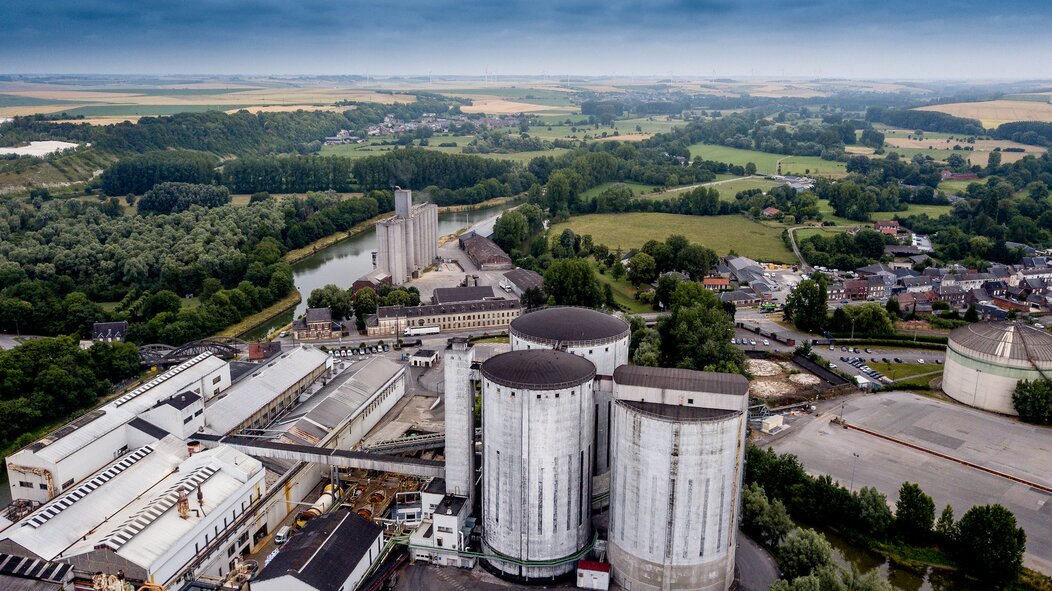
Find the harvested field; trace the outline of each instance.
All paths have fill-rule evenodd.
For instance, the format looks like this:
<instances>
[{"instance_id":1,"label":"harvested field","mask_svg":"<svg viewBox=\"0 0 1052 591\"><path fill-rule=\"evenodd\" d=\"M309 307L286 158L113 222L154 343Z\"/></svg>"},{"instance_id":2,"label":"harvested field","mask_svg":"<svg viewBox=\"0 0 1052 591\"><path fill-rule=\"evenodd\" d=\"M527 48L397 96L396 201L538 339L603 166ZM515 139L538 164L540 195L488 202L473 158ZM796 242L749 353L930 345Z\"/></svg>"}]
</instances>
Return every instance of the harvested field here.
<instances>
[{"instance_id":1,"label":"harvested field","mask_svg":"<svg viewBox=\"0 0 1052 591\"><path fill-rule=\"evenodd\" d=\"M252 106L244 108L226 110L228 114L234 113L240 110L245 110L254 113L269 112L292 112L300 110L307 111L320 111L341 112L348 109L348 107L339 107L331 105L269 105L267 106Z\"/></svg>"},{"instance_id":2,"label":"harvested field","mask_svg":"<svg viewBox=\"0 0 1052 591\"><path fill-rule=\"evenodd\" d=\"M508 114L525 113L541 111L564 111L569 112L575 110L570 107L556 107L497 98L478 98L468 97L472 98L473 104L469 106L464 106L460 109L465 113L483 113L495 115L502 114Z\"/></svg>"},{"instance_id":3,"label":"harvested field","mask_svg":"<svg viewBox=\"0 0 1052 591\"><path fill-rule=\"evenodd\" d=\"M921 107L917 110L938 111L958 117L979 119L986 128L995 128L1003 123L1019 121L1037 121L1052 122L1052 104L1029 101L1002 100L962 103L954 103Z\"/></svg>"},{"instance_id":4,"label":"harvested field","mask_svg":"<svg viewBox=\"0 0 1052 591\"><path fill-rule=\"evenodd\" d=\"M88 124L93 125L111 125L126 122L137 123L140 118L139 116L130 116L126 117L98 117L79 119L56 120L55 123Z\"/></svg>"}]
</instances>

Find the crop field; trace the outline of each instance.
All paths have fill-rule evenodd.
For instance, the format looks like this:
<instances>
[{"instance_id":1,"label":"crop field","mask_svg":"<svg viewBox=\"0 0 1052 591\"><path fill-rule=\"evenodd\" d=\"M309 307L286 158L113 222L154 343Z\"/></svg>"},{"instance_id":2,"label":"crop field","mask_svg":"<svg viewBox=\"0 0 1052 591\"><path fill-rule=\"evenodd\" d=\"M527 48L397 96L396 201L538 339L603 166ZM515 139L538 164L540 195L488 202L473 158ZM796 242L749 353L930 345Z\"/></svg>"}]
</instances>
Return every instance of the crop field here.
<instances>
[{"instance_id":1,"label":"crop field","mask_svg":"<svg viewBox=\"0 0 1052 591\"><path fill-rule=\"evenodd\" d=\"M1037 121L1052 122L1052 104L1036 102L1031 100L1019 101L1001 99L989 101L945 104L921 107L917 110L938 111L958 117L977 119L989 130L1007 122L1024 121Z\"/></svg>"},{"instance_id":2,"label":"crop field","mask_svg":"<svg viewBox=\"0 0 1052 591\"><path fill-rule=\"evenodd\" d=\"M778 170L778 161L782 160L782 174L835 174L845 172L845 164L841 162L825 161L818 157L790 156L751 150L745 150L718 145L698 143L688 147L692 158L700 156L704 159L744 166L749 162L754 163L757 167L758 172L769 174L776 174Z\"/></svg>"},{"instance_id":3,"label":"crop field","mask_svg":"<svg viewBox=\"0 0 1052 591\"><path fill-rule=\"evenodd\" d=\"M757 177L739 177L731 175L718 175L717 180L700 185L713 188L718 191L720 200L731 202L735 201L735 197L739 192L751 189L761 189L767 191L784 183ZM658 193L647 193L642 196L649 199L667 199L675 196L679 193L693 188L699 185L690 185L684 187L674 188Z\"/></svg>"},{"instance_id":4,"label":"crop field","mask_svg":"<svg viewBox=\"0 0 1052 591\"><path fill-rule=\"evenodd\" d=\"M935 218L950 213L954 207L950 205L925 205L911 204L905 212L873 212L869 215L873 221L892 220L896 216L903 217L913 215L919 215L926 214L930 217Z\"/></svg>"},{"instance_id":5,"label":"crop field","mask_svg":"<svg viewBox=\"0 0 1052 591\"><path fill-rule=\"evenodd\" d=\"M721 256L733 250L737 254L769 262L796 263L795 257L782 241L780 228L765 226L738 215L718 216L693 216L658 213L624 213L620 214L593 214L575 217L553 226L552 233L556 234L569 227L579 234L591 234L595 243L602 243L612 249L621 248L625 250L642 246L645 242L652 239L662 241L672 234L682 234L690 240L712 249Z\"/></svg>"}]
</instances>

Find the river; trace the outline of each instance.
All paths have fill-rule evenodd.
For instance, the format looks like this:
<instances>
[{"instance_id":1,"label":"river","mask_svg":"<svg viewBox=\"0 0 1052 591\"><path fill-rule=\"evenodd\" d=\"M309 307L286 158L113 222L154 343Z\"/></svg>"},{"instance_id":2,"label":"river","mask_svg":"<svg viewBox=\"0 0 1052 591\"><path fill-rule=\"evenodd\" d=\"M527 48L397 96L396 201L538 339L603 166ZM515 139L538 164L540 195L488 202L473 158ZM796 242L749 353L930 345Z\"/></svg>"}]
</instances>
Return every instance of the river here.
<instances>
[{"instance_id":1,"label":"river","mask_svg":"<svg viewBox=\"0 0 1052 591\"><path fill-rule=\"evenodd\" d=\"M270 330L287 324L306 310L308 298L312 290L331 284L348 289L354 281L372 269L372 252L376 250L376 230L369 229L325 248L293 264L294 283L302 298L294 310L280 314L262 325L242 335L242 340L251 341L264 337ZM491 217L516 204L516 202L473 210L438 214L438 232L440 236L450 234Z\"/></svg>"}]
</instances>

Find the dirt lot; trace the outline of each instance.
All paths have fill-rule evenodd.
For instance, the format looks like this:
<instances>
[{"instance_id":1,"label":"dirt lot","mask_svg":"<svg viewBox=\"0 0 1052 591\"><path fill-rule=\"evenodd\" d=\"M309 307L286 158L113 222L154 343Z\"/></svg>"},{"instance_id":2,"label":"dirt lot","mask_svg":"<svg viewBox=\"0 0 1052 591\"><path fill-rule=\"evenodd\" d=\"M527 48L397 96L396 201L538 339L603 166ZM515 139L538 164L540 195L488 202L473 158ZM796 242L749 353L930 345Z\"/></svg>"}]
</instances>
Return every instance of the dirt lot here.
<instances>
[{"instance_id":1,"label":"dirt lot","mask_svg":"<svg viewBox=\"0 0 1052 591\"><path fill-rule=\"evenodd\" d=\"M747 363L748 369L753 377L750 383L750 394L758 398L768 400L794 396L803 389L820 383L819 378L808 373L801 372L799 368L788 362L753 359L748 359Z\"/></svg>"}]
</instances>

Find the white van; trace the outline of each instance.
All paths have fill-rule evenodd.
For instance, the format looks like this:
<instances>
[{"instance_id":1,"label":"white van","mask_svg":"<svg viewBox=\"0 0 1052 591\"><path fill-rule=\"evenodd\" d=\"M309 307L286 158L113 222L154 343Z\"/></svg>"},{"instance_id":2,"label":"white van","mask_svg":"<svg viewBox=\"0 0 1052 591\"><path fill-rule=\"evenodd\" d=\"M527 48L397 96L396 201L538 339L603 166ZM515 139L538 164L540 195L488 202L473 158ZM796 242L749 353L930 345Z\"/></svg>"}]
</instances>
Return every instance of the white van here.
<instances>
[{"instance_id":1,"label":"white van","mask_svg":"<svg viewBox=\"0 0 1052 591\"><path fill-rule=\"evenodd\" d=\"M281 527L275 536L274 541L275 545L281 545L288 541L291 534L291 528L287 525Z\"/></svg>"}]
</instances>

